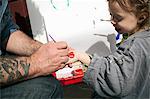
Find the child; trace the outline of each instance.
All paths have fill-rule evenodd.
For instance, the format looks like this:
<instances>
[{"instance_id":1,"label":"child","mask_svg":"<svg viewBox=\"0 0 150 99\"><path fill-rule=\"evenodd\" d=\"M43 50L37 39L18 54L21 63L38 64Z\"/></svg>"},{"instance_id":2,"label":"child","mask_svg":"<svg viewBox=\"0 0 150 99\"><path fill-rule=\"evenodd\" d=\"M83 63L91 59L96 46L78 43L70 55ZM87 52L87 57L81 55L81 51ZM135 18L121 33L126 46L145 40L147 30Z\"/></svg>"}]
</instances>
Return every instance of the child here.
<instances>
[{"instance_id":1,"label":"child","mask_svg":"<svg viewBox=\"0 0 150 99\"><path fill-rule=\"evenodd\" d=\"M123 34L128 33L129 37L124 41L123 42L114 53L108 56L103 57L95 54L91 57L90 58L88 54L75 51L74 52L77 59L88 66L87 71L86 71L84 76L84 80L95 92L93 98L104 99L109 98L130 99L150 99L150 27L149 19L150 20L149 0L106 0L108 1L109 9L111 17L111 22L113 26L114 26L116 31Z\"/></svg>"}]
</instances>

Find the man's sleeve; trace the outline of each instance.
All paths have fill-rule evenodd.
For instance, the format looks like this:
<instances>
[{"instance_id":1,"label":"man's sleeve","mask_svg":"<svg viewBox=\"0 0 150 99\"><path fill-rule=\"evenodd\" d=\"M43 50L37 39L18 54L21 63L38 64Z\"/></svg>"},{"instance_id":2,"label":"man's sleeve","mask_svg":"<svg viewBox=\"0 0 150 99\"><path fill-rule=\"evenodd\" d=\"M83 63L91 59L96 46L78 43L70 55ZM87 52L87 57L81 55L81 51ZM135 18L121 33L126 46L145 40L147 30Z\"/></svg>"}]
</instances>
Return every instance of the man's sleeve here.
<instances>
[{"instance_id":1,"label":"man's sleeve","mask_svg":"<svg viewBox=\"0 0 150 99\"><path fill-rule=\"evenodd\" d=\"M14 32L19 29L19 26L13 22L15 21L12 20L12 16L9 9L8 4L7 7L3 16L1 24L2 26L1 25L2 28L1 35L2 47L1 45L2 51L2 53L4 53L6 49L6 47L10 34Z\"/></svg>"}]
</instances>

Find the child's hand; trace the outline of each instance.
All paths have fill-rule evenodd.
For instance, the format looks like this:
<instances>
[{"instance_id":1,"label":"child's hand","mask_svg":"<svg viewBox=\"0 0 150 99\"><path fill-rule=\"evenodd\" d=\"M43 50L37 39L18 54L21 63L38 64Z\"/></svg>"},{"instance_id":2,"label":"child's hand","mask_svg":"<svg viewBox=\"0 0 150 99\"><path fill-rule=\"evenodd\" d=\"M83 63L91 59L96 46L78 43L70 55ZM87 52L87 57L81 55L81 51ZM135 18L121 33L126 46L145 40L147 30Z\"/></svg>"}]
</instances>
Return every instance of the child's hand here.
<instances>
[{"instance_id":1,"label":"child's hand","mask_svg":"<svg viewBox=\"0 0 150 99\"><path fill-rule=\"evenodd\" d=\"M79 61L75 55L73 51L70 51L68 57L69 55L69 61L65 64L71 64L76 62Z\"/></svg>"},{"instance_id":2,"label":"child's hand","mask_svg":"<svg viewBox=\"0 0 150 99\"><path fill-rule=\"evenodd\" d=\"M84 52L80 52L73 50L71 50L69 54L69 62L68 60L67 64L71 64L78 61L82 62L84 64L89 65L91 60L90 59L89 55L88 54Z\"/></svg>"},{"instance_id":3,"label":"child's hand","mask_svg":"<svg viewBox=\"0 0 150 99\"><path fill-rule=\"evenodd\" d=\"M88 66L90 64L91 60L88 54L84 52L80 52L74 51L74 53L77 59L83 63L83 64Z\"/></svg>"}]
</instances>

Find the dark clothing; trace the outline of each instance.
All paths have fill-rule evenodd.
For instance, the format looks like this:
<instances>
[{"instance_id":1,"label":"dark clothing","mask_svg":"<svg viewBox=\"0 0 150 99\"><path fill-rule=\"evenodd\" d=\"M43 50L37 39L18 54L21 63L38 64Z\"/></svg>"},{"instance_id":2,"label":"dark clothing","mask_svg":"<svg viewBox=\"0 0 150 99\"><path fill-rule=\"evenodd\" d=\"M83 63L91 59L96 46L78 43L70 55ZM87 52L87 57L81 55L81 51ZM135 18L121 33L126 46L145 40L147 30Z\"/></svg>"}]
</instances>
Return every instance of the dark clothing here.
<instances>
[{"instance_id":1,"label":"dark clothing","mask_svg":"<svg viewBox=\"0 0 150 99\"><path fill-rule=\"evenodd\" d=\"M16 31L16 30L20 28L13 22L12 17L9 10L8 5L8 1L6 0L1 0L0 11L0 47L1 45L0 50L0 55L3 53L4 54L6 47L8 39L10 35L10 33L12 33Z\"/></svg>"},{"instance_id":2,"label":"dark clothing","mask_svg":"<svg viewBox=\"0 0 150 99\"><path fill-rule=\"evenodd\" d=\"M63 98L63 94L62 87L58 80L57 80L52 76L48 76L46 77L40 77L29 80L28 80L21 82L15 83L15 84L3 87L0 88L0 99L56 99L60 98L59 99ZM12 20L11 14L10 14L8 6L8 1L6 0L0 0L0 47L0 55L5 54L5 53L7 42L11 33L12 33L19 29L19 28Z\"/></svg>"},{"instance_id":3,"label":"dark clothing","mask_svg":"<svg viewBox=\"0 0 150 99\"><path fill-rule=\"evenodd\" d=\"M95 54L90 65L84 76L84 80L88 85L92 87L95 92L96 92L94 98L101 99L150 99L150 30L147 30L143 32L139 32L132 35L122 43L116 51L115 53L106 57L101 57Z\"/></svg>"},{"instance_id":4,"label":"dark clothing","mask_svg":"<svg viewBox=\"0 0 150 99\"><path fill-rule=\"evenodd\" d=\"M36 78L26 81L21 82L4 88L0 89L1 93L0 99L62 99L63 97L63 91L62 87L58 81L53 77L52 76L49 76L45 77L40 77Z\"/></svg>"}]
</instances>

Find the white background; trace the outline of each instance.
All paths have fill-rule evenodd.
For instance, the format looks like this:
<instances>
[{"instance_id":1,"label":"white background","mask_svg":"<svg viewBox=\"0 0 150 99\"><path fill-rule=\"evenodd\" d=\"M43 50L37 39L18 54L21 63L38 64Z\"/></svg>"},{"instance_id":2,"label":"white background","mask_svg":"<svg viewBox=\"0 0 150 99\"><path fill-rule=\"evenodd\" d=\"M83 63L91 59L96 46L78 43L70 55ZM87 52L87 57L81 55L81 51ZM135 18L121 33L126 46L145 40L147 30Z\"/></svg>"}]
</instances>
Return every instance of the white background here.
<instances>
[{"instance_id":1,"label":"white background","mask_svg":"<svg viewBox=\"0 0 150 99\"><path fill-rule=\"evenodd\" d=\"M27 2L28 11L30 19L32 31L33 32L34 38L44 43L51 40L48 35L48 40L45 31L53 37L56 41L60 41L64 40L67 41L70 46L76 49L81 51L85 51L91 46L97 42L100 41L104 41L109 48L109 44L106 37L102 37L93 35L94 34L102 34L106 35L111 34L116 32L110 22L99 21L101 20L99 19L109 19L110 17L108 9L107 0L26 0Z\"/></svg>"}]
</instances>

